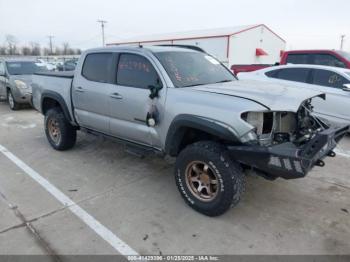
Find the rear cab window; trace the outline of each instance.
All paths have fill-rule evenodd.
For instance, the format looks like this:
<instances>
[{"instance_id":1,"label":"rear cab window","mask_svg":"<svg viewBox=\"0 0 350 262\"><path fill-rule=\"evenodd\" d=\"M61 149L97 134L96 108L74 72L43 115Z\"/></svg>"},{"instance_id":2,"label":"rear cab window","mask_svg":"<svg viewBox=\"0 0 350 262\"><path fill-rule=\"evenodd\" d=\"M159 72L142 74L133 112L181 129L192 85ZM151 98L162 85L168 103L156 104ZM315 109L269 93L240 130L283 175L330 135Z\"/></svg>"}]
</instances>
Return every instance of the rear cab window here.
<instances>
[{"instance_id":1,"label":"rear cab window","mask_svg":"<svg viewBox=\"0 0 350 262\"><path fill-rule=\"evenodd\" d=\"M117 72L117 84L122 86L126 86L138 88L147 89L151 86L161 85L161 82L157 72L149 60L141 55L125 53L120 54Z\"/></svg>"},{"instance_id":2,"label":"rear cab window","mask_svg":"<svg viewBox=\"0 0 350 262\"><path fill-rule=\"evenodd\" d=\"M311 60L310 64L320 65L331 66L344 68L346 67L345 63L333 55L329 54L310 54Z\"/></svg>"},{"instance_id":3,"label":"rear cab window","mask_svg":"<svg viewBox=\"0 0 350 262\"><path fill-rule=\"evenodd\" d=\"M287 56L286 63L289 64L309 64L309 55L307 54L288 54Z\"/></svg>"},{"instance_id":4,"label":"rear cab window","mask_svg":"<svg viewBox=\"0 0 350 262\"><path fill-rule=\"evenodd\" d=\"M114 58L113 53L91 53L86 56L84 62L82 72L82 76L88 80L96 82L109 83L113 84L115 82L114 69L113 71L114 65L113 67Z\"/></svg>"}]
</instances>

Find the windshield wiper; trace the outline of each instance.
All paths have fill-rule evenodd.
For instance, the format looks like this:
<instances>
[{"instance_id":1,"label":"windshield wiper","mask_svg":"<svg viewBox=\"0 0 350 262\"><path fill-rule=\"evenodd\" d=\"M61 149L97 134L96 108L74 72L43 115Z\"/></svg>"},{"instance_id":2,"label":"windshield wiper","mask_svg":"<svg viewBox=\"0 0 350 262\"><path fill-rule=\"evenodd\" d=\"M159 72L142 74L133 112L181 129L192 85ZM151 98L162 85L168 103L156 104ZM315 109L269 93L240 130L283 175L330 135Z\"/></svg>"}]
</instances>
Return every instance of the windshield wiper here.
<instances>
[{"instance_id":1,"label":"windshield wiper","mask_svg":"<svg viewBox=\"0 0 350 262\"><path fill-rule=\"evenodd\" d=\"M198 84L193 84L181 87L183 88L187 87L191 87L198 86L205 85L208 83L202 83Z\"/></svg>"},{"instance_id":2,"label":"windshield wiper","mask_svg":"<svg viewBox=\"0 0 350 262\"><path fill-rule=\"evenodd\" d=\"M230 80L226 79L228 80L222 80L214 83L220 83L231 82L235 80Z\"/></svg>"}]
</instances>

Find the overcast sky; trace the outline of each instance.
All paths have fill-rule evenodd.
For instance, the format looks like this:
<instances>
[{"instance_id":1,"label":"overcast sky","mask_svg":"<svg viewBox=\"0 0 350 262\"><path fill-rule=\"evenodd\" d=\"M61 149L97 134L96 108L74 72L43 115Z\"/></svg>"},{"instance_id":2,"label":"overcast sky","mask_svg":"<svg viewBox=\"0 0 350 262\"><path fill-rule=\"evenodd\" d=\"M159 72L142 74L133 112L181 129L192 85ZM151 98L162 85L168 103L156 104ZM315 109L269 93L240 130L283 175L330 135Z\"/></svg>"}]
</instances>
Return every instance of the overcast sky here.
<instances>
[{"instance_id":1,"label":"overcast sky","mask_svg":"<svg viewBox=\"0 0 350 262\"><path fill-rule=\"evenodd\" d=\"M86 0L0 0L0 45L5 41L5 35L10 34L16 37L20 45L32 42L38 42L43 46L48 45L47 35L54 35L54 45L61 46L63 42L69 42L72 47L87 48L101 45L101 29L96 19L103 19L108 21L106 28L106 39L107 43L135 36L200 29L264 23L285 39L287 43L287 49L314 48L326 48L339 49L341 33L346 35L345 50L350 51L350 0L246 0L242 1L224 0Z\"/></svg>"}]
</instances>

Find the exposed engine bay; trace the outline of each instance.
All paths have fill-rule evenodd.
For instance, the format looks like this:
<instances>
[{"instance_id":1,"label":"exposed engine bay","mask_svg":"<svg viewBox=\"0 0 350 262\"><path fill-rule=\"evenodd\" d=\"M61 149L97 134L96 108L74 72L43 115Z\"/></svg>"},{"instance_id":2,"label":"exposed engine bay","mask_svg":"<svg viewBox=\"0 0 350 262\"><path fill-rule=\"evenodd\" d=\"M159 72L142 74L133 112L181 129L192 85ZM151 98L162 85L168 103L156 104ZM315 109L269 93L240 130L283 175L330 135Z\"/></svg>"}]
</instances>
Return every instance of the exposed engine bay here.
<instances>
[{"instance_id":1,"label":"exposed engine bay","mask_svg":"<svg viewBox=\"0 0 350 262\"><path fill-rule=\"evenodd\" d=\"M297 113L293 112L281 112L277 111L273 112L269 111L265 112L247 112L242 114L242 119L247 122L255 128L258 143L263 146L267 146L279 144L287 142L291 142L297 145L302 145L311 139L319 132L329 127L323 121L312 115L313 109L310 98L302 103Z\"/></svg>"}]
</instances>

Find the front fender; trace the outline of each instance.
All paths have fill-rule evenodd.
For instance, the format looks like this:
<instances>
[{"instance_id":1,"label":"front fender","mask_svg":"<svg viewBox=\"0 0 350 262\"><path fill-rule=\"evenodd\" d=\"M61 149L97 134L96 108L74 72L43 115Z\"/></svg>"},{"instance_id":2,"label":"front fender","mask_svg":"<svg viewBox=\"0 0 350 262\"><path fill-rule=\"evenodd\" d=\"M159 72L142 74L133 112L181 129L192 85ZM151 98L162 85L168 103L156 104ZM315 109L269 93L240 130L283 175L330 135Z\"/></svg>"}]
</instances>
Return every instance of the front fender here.
<instances>
[{"instance_id":1,"label":"front fender","mask_svg":"<svg viewBox=\"0 0 350 262\"><path fill-rule=\"evenodd\" d=\"M241 143L234 131L231 127L223 123L218 122L214 120L200 116L183 114L176 116L170 125L168 131L166 138L165 147L165 152L172 156L176 156L179 151L180 144L185 132L187 128L190 128L202 131L220 139L231 142L240 144Z\"/></svg>"}]
</instances>

